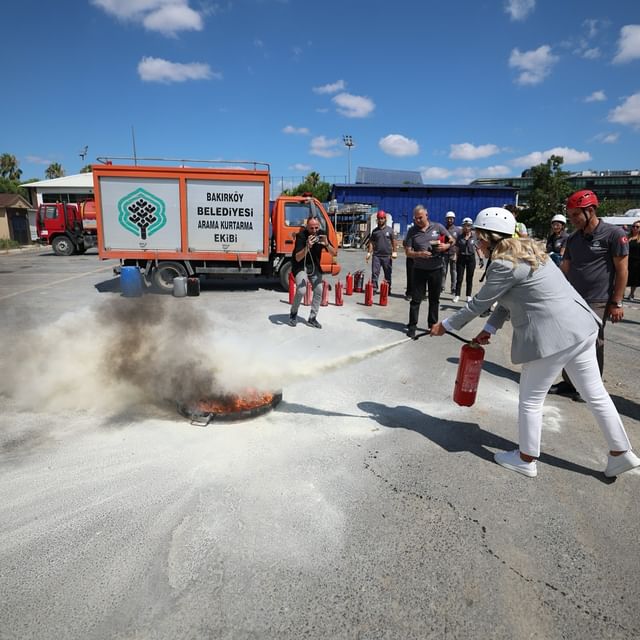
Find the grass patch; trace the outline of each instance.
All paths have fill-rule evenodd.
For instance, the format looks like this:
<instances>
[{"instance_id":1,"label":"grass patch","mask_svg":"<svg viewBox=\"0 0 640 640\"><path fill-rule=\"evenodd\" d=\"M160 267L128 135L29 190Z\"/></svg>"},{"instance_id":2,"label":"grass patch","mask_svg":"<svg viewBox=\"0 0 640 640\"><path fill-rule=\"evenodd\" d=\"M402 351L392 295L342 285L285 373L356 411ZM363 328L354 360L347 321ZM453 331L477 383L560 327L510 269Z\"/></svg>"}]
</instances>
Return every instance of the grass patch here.
<instances>
[{"instance_id":1,"label":"grass patch","mask_svg":"<svg viewBox=\"0 0 640 640\"><path fill-rule=\"evenodd\" d=\"M0 250L4 250L20 248L20 243L15 240L4 238L0 238Z\"/></svg>"}]
</instances>

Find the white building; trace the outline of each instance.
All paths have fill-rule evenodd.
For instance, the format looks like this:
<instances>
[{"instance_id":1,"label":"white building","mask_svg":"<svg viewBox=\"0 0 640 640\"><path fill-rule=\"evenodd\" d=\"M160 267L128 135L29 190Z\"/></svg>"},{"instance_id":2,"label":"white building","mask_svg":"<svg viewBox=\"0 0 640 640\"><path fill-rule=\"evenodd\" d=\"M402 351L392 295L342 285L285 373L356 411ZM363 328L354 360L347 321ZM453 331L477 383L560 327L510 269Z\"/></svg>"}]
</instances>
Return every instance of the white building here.
<instances>
[{"instance_id":1,"label":"white building","mask_svg":"<svg viewBox=\"0 0 640 640\"><path fill-rule=\"evenodd\" d=\"M20 186L27 189L29 194L29 200L33 206L37 208L41 204L45 203L62 202L71 203L83 201L87 199L92 199L94 194L92 173L81 173L48 180L26 183Z\"/></svg>"}]
</instances>

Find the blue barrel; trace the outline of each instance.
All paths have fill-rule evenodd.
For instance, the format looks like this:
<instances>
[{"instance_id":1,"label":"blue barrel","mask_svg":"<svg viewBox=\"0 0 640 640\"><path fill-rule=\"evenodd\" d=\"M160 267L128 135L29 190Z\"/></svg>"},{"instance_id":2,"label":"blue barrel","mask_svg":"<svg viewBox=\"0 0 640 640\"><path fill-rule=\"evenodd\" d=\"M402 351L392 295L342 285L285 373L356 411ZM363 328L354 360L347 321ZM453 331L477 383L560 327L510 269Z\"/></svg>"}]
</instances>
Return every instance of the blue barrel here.
<instances>
[{"instance_id":1,"label":"blue barrel","mask_svg":"<svg viewBox=\"0 0 640 640\"><path fill-rule=\"evenodd\" d=\"M124 297L139 297L143 295L142 277L139 268L136 266L123 266L121 269L120 276L121 292Z\"/></svg>"}]
</instances>

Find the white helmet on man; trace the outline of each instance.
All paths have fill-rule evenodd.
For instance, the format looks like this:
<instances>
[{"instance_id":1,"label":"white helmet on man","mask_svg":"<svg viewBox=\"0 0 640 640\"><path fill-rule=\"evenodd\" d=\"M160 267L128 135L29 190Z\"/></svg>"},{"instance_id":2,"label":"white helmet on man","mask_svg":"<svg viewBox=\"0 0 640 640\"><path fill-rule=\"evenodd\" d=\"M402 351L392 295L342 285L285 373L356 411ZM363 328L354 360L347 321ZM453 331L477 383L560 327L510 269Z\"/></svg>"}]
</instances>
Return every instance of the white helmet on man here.
<instances>
[{"instance_id":1,"label":"white helmet on man","mask_svg":"<svg viewBox=\"0 0 640 640\"><path fill-rule=\"evenodd\" d=\"M445 218L455 218L455 213L453 211L449 211L445 214Z\"/></svg>"},{"instance_id":2,"label":"white helmet on man","mask_svg":"<svg viewBox=\"0 0 640 640\"><path fill-rule=\"evenodd\" d=\"M566 217L562 214L557 214L552 217L551 222L551 223L558 222L563 223L561 224L566 225L567 221Z\"/></svg>"},{"instance_id":3,"label":"white helmet on man","mask_svg":"<svg viewBox=\"0 0 640 640\"><path fill-rule=\"evenodd\" d=\"M511 236L515 233L516 221L512 213L505 209L500 207L489 207L480 211L477 215L474 224L474 228L495 232L507 236Z\"/></svg>"},{"instance_id":4,"label":"white helmet on man","mask_svg":"<svg viewBox=\"0 0 640 640\"><path fill-rule=\"evenodd\" d=\"M473 225L473 220L469 217L465 217L462 221L462 225Z\"/></svg>"}]
</instances>

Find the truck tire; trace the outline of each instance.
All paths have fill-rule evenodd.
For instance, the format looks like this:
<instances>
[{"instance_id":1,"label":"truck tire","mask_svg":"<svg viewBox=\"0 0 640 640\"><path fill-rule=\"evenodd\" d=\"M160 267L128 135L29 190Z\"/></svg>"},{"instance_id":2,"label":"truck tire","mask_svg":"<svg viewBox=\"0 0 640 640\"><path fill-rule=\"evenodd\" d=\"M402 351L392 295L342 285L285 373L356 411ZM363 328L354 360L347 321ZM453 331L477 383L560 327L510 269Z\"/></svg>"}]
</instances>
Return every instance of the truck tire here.
<instances>
[{"instance_id":1,"label":"truck tire","mask_svg":"<svg viewBox=\"0 0 640 640\"><path fill-rule=\"evenodd\" d=\"M52 243L52 247L55 254L61 256L69 256L73 254L76 249L74 244L70 238L66 236L62 235L55 238Z\"/></svg>"},{"instance_id":2,"label":"truck tire","mask_svg":"<svg viewBox=\"0 0 640 640\"><path fill-rule=\"evenodd\" d=\"M284 291L289 291L289 275L292 269L292 265L290 261L288 261L280 268L279 272L280 284Z\"/></svg>"},{"instance_id":3,"label":"truck tire","mask_svg":"<svg viewBox=\"0 0 640 640\"><path fill-rule=\"evenodd\" d=\"M165 261L160 263L154 269L151 277L152 283L159 291L166 293L171 293L173 289L173 279L176 277L187 277L187 271L184 265L178 262L169 261Z\"/></svg>"}]
</instances>

